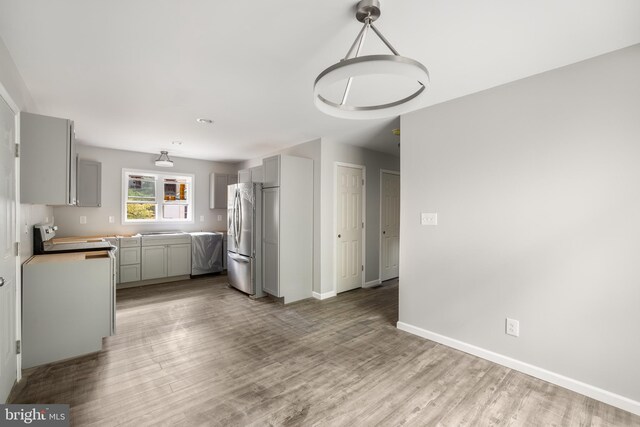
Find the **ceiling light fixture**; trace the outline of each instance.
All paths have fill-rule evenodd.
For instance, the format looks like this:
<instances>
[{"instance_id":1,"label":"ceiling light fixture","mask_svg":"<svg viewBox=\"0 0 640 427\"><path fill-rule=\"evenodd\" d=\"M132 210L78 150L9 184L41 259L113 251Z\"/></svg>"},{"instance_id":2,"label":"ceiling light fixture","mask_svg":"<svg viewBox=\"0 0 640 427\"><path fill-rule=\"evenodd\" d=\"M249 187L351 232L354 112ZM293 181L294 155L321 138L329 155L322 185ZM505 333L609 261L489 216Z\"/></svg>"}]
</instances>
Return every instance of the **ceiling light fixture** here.
<instances>
[{"instance_id":1,"label":"ceiling light fixture","mask_svg":"<svg viewBox=\"0 0 640 427\"><path fill-rule=\"evenodd\" d=\"M168 151L161 151L160 154L159 158L155 160L155 165L161 167L172 167L174 166L174 162L170 159L168 155Z\"/></svg>"},{"instance_id":2,"label":"ceiling light fixture","mask_svg":"<svg viewBox=\"0 0 640 427\"><path fill-rule=\"evenodd\" d=\"M213 122L213 120L204 118L198 118L195 120L199 123L204 124L212 124Z\"/></svg>"},{"instance_id":3,"label":"ceiling light fixture","mask_svg":"<svg viewBox=\"0 0 640 427\"><path fill-rule=\"evenodd\" d=\"M425 86L429 81L429 74L427 68L418 61L400 55L382 34L372 23L379 18L381 13L379 0L362 0L357 4L356 19L364 24L344 59L324 70L316 79L314 85L314 101L317 108L324 113L340 118L353 119L373 119L397 116L420 107L425 90ZM377 74L387 74L406 77L414 79L419 83L419 89L410 95L393 102L383 104L359 106L346 104L354 77ZM391 55L368 55L359 57L366 35L370 28L393 54ZM348 78L344 93L340 102L332 102L321 95L330 85Z\"/></svg>"}]
</instances>

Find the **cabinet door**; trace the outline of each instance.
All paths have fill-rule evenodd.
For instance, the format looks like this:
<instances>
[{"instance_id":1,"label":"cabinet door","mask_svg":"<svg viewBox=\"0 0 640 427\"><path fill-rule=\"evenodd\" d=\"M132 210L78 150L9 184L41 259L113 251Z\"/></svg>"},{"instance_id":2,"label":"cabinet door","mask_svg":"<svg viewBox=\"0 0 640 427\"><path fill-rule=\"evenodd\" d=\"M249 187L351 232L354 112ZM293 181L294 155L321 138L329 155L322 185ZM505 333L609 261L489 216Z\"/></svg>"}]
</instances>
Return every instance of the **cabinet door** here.
<instances>
[{"instance_id":1,"label":"cabinet door","mask_svg":"<svg viewBox=\"0 0 640 427\"><path fill-rule=\"evenodd\" d=\"M213 193L211 196L211 203L210 208L215 209L227 209L227 197L228 175L224 174L213 173Z\"/></svg>"},{"instance_id":2,"label":"cabinet door","mask_svg":"<svg viewBox=\"0 0 640 427\"><path fill-rule=\"evenodd\" d=\"M77 194L77 206L84 207L101 207L101 162L82 159L78 159L78 163Z\"/></svg>"},{"instance_id":3,"label":"cabinet door","mask_svg":"<svg viewBox=\"0 0 640 427\"><path fill-rule=\"evenodd\" d=\"M238 173L238 183L250 183L251 181L251 170L249 169L245 169L243 170L239 170Z\"/></svg>"},{"instance_id":4,"label":"cabinet door","mask_svg":"<svg viewBox=\"0 0 640 427\"><path fill-rule=\"evenodd\" d=\"M280 185L280 156L272 156L274 157L267 158L263 160L263 177L264 187L276 187Z\"/></svg>"},{"instance_id":5,"label":"cabinet door","mask_svg":"<svg viewBox=\"0 0 640 427\"><path fill-rule=\"evenodd\" d=\"M260 183L264 182L264 169L262 165L258 166L257 166L250 168L251 176L251 181Z\"/></svg>"},{"instance_id":6,"label":"cabinet door","mask_svg":"<svg viewBox=\"0 0 640 427\"><path fill-rule=\"evenodd\" d=\"M75 133L74 122L70 120L68 122L68 133L69 155L68 172L69 176L68 180L69 184L68 189L68 205L77 205L77 173L78 161L76 149Z\"/></svg>"},{"instance_id":7,"label":"cabinet door","mask_svg":"<svg viewBox=\"0 0 640 427\"><path fill-rule=\"evenodd\" d=\"M76 165L75 144L71 137L73 128L69 120L22 112L20 120L20 192L21 203L42 204L57 206L75 203L75 169Z\"/></svg>"},{"instance_id":8,"label":"cabinet door","mask_svg":"<svg viewBox=\"0 0 640 427\"><path fill-rule=\"evenodd\" d=\"M150 246L146 247L142 247L142 280L154 279L159 278L167 277L167 248L164 246Z\"/></svg>"},{"instance_id":9,"label":"cabinet door","mask_svg":"<svg viewBox=\"0 0 640 427\"><path fill-rule=\"evenodd\" d=\"M168 277L191 274L191 244L181 244L179 245L167 245L167 255Z\"/></svg>"},{"instance_id":10,"label":"cabinet door","mask_svg":"<svg viewBox=\"0 0 640 427\"><path fill-rule=\"evenodd\" d=\"M263 274L263 289L270 294L279 297L281 296L279 282L279 224L280 220L279 213L279 188L268 188L263 190Z\"/></svg>"},{"instance_id":11,"label":"cabinet door","mask_svg":"<svg viewBox=\"0 0 640 427\"><path fill-rule=\"evenodd\" d=\"M137 281L141 280L140 264L135 264L133 265L124 265L120 267L119 276L119 283L125 283Z\"/></svg>"},{"instance_id":12,"label":"cabinet door","mask_svg":"<svg viewBox=\"0 0 640 427\"><path fill-rule=\"evenodd\" d=\"M125 247L120 249L120 265L140 264L141 260L140 259L140 247Z\"/></svg>"}]
</instances>

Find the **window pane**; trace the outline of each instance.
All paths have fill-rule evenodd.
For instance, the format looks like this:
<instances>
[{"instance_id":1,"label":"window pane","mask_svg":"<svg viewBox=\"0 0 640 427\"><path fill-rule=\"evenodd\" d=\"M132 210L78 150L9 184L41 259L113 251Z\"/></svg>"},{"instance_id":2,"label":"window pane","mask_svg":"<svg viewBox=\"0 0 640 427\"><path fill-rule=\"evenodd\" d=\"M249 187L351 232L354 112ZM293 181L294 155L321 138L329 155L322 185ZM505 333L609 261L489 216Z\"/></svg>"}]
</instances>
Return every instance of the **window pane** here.
<instances>
[{"instance_id":1,"label":"window pane","mask_svg":"<svg viewBox=\"0 0 640 427\"><path fill-rule=\"evenodd\" d=\"M188 205L180 205L165 204L163 207L163 219L184 220L188 218Z\"/></svg>"},{"instance_id":2,"label":"window pane","mask_svg":"<svg viewBox=\"0 0 640 427\"><path fill-rule=\"evenodd\" d=\"M155 202L155 178L148 176L136 176L130 175L128 182L128 200L130 201Z\"/></svg>"},{"instance_id":3,"label":"window pane","mask_svg":"<svg viewBox=\"0 0 640 427\"><path fill-rule=\"evenodd\" d=\"M127 203L127 220L156 219L156 205L148 203Z\"/></svg>"},{"instance_id":4,"label":"window pane","mask_svg":"<svg viewBox=\"0 0 640 427\"><path fill-rule=\"evenodd\" d=\"M188 185L186 180L182 179L164 179L164 194L163 199L166 201L181 201L186 202L188 198L187 189Z\"/></svg>"}]
</instances>

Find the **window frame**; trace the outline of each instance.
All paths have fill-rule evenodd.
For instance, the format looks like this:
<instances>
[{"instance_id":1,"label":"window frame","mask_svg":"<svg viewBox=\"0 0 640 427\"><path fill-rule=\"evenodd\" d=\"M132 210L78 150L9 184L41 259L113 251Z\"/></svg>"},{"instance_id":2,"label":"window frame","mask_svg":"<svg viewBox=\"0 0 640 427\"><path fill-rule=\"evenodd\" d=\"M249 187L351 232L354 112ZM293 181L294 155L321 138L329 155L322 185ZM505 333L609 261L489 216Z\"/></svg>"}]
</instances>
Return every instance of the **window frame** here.
<instances>
[{"instance_id":1,"label":"window frame","mask_svg":"<svg viewBox=\"0 0 640 427\"><path fill-rule=\"evenodd\" d=\"M195 174L173 172L169 173L162 171L122 168L121 196L121 221L123 225L142 224L191 224L195 223L195 202L194 198L195 190ZM155 197L156 215L156 219L127 219L128 190L129 178L132 175L136 175L151 176L155 178ZM187 199L186 203L165 203L164 196L164 179L186 179L188 183ZM163 206L166 205L184 205L188 206L187 219L163 219Z\"/></svg>"}]
</instances>

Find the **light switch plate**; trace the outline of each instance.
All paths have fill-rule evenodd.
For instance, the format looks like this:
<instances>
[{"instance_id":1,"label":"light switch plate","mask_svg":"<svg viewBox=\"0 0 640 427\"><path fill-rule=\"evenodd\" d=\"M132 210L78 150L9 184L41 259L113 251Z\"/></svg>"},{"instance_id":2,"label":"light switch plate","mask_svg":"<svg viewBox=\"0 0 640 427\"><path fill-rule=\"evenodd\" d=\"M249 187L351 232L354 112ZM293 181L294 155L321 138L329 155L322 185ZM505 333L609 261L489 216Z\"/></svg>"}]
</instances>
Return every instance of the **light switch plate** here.
<instances>
[{"instance_id":1,"label":"light switch plate","mask_svg":"<svg viewBox=\"0 0 640 427\"><path fill-rule=\"evenodd\" d=\"M200 218L200 222L204 222L205 220L205 219L204 215L201 215Z\"/></svg>"},{"instance_id":2,"label":"light switch plate","mask_svg":"<svg viewBox=\"0 0 640 427\"><path fill-rule=\"evenodd\" d=\"M222 221L222 215L217 215L217 221Z\"/></svg>"},{"instance_id":3,"label":"light switch plate","mask_svg":"<svg viewBox=\"0 0 640 427\"><path fill-rule=\"evenodd\" d=\"M79 221L80 219L80 224L87 224L87 217L85 216L80 216Z\"/></svg>"},{"instance_id":4,"label":"light switch plate","mask_svg":"<svg viewBox=\"0 0 640 427\"><path fill-rule=\"evenodd\" d=\"M422 213L421 216L421 225L433 225L433 226L437 225L438 221L437 217L437 213Z\"/></svg>"},{"instance_id":5,"label":"light switch plate","mask_svg":"<svg viewBox=\"0 0 640 427\"><path fill-rule=\"evenodd\" d=\"M108 222L111 224L115 223L115 217L113 216L109 216L108 218Z\"/></svg>"}]
</instances>

